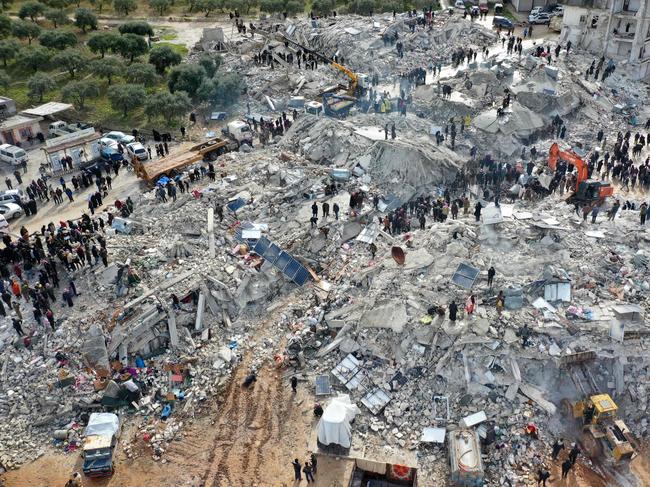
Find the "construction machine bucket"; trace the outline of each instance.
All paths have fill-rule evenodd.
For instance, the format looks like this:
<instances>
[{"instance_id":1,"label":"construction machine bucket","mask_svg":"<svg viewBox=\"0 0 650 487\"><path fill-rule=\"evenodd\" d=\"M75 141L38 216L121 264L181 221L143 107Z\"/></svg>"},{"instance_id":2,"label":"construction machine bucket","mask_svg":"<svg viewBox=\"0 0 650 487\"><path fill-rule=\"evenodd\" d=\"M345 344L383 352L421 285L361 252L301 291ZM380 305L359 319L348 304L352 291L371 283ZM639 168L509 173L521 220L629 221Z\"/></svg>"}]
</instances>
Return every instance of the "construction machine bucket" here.
<instances>
[{"instance_id":1,"label":"construction machine bucket","mask_svg":"<svg viewBox=\"0 0 650 487\"><path fill-rule=\"evenodd\" d=\"M391 254L394 260L400 265L404 265L405 261L405 256L404 252L402 248L398 246L393 246L391 250Z\"/></svg>"},{"instance_id":2,"label":"construction machine bucket","mask_svg":"<svg viewBox=\"0 0 650 487\"><path fill-rule=\"evenodd\" d=\"M597 357L597 353L594 351L586 351L584 352L579 352L566 355L560 358L560 366L565 367L584 363L593 360Z\"/></svg>"}]
</instances>

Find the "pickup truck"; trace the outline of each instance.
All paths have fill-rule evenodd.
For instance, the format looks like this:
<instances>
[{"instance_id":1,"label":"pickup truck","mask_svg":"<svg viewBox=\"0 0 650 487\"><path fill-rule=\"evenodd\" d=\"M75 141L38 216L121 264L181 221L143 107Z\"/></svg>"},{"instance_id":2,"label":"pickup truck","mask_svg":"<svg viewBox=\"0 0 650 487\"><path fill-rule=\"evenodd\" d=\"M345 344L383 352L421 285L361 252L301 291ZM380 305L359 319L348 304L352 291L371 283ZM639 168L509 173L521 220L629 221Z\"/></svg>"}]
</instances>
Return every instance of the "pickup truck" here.
<instances>
[{"instance_id":1,"label":"pickup truck","mask_svg":"<svg viewBox=\"0 0 650 487\"><path fill-rule=\"evenodd\" d=\"M69 124L63 121L59 120L51 123L48 128L48 132L50 137L56 137L70 134L92 128L92 126L84 123L79 122L75 124L73 123Z\"/></svg>"},{"instance_id":2,"label":"pickup truck","mask_svg":"<svg viewBox=\"0 0 650 487\"><path fill-rule=\"evenodd\" d=\"M110 413L94 413L90 415L89 421L84 434L84 443L82 452L83 462L83 471L86 476L91 477L100 477L109 476L114 473L114 464L113 457L120 431L120 422L117 415Z\"/></svg>"}]
</instances>

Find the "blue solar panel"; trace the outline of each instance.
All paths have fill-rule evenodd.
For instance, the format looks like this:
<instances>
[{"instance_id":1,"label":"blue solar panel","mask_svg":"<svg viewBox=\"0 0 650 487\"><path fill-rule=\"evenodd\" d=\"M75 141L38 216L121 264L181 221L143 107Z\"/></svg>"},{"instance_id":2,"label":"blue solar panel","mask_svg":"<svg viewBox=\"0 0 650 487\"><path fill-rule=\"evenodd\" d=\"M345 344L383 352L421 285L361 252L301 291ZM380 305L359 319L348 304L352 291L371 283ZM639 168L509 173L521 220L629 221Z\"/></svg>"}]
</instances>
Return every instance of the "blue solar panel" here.
<instances>
[{"instance_id":1,"label":"blue solar panel","mask_svg":"<svg viewBox=\"0 0 650 487\"><path fill-rule=\"evenodd\" d=\"M269 248L263 255L264 258L270 263L275 265L275 263L279 256L282 251L276 244L272 243L271 243Z\"/></svg>"},{"instance_id":2,"label":"blue solar panel","mask_svg":"<svg viewBox=\"0 0 650 487\"><path fill-rule=\"evenodd\" d=\"M271 243L268 238L264 237L263 237L258 240L253 249L258 255L263 256L268 250L271 244Z\"/></svg>"},{"instance_id":3,"label":"blue solar panel","mask_svg":"<svg viewBox=\"0 0 650 487\"><path fill-rule=\"evenodd\" d=\"M299 271L302 266L301 266L299 262L294 259L292 259L292 260L286 267L284 271L284 272L289 278L293 279L293 278L297 271Z\"/></svg>"},{"instance_id":4,"label":"blue solar panel","mask_svg":"<svg viewBox=\"0 0 650 487\"><path fill-rule=\"evenodd\" d=\"M298 271L293 278L294 282L300 286L302 286L310 277L310 275L306 268L302 267Z\"/></svg>"},{"instance_id":5,"label":"blue solar panel","mask_svg":"<svg viewBox=\"0 0 650 487\"><path fill-rule=\"evenodd\" d=\"M284 272L285 268L293 259L289 254L283 251L282 251L274 265L282 271Z\"/></svg>"}]
</instances>

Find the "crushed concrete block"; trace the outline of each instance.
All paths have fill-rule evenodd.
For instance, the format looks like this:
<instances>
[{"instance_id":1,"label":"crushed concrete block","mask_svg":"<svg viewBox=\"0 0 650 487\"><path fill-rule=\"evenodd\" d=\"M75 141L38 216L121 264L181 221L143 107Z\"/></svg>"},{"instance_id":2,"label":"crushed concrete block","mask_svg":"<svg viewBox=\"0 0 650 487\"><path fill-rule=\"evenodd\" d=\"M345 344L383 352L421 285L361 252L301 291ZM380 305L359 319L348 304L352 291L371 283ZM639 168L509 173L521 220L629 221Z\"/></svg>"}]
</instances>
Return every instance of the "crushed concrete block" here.
<instances>
[{"instance_id":1,"label":"crushed concrete block","mask_svg":"<svg viewBox=\"0 0 650 487\"><path fill-rule=\"evenodd\" d=\"M402 302L396 301L389 301L378 305L368 310L361 316L360 323L361 327L374 328L388 328L398 333L401 332L408 321L408 317L406 307Z\"/></svg>"}]
</instances>

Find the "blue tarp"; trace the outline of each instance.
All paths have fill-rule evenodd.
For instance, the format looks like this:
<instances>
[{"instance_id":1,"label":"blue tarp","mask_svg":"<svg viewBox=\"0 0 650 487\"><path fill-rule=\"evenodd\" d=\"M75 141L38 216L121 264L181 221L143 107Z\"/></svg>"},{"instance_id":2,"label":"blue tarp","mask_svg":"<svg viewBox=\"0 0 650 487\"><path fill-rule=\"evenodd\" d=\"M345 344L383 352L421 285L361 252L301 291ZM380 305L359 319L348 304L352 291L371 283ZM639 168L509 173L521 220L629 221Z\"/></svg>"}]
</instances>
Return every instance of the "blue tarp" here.
<instances>
[{"instance_id":1,"label":"blue tarp","mask_svg":"<svg viewBox=\"0 0 650 487\"><path fill-rule=\"evenodd\" d=\"M227 204L227 208L233 212L235 212L239 209L246 205L246 201L242 198L238 198L232 201L231 201Z\"/></svg>"},{"instance_id":2,"label":"blue tarp","mask_svg":"<svg viewBox=\"0 0 650 487\"><path fill-rule=\"evenodd\" d=\"M171 180L166 176L162 176L157 182L157 185L162 186L164 186L168 184Z\"/></svg>"}]
</instances>

